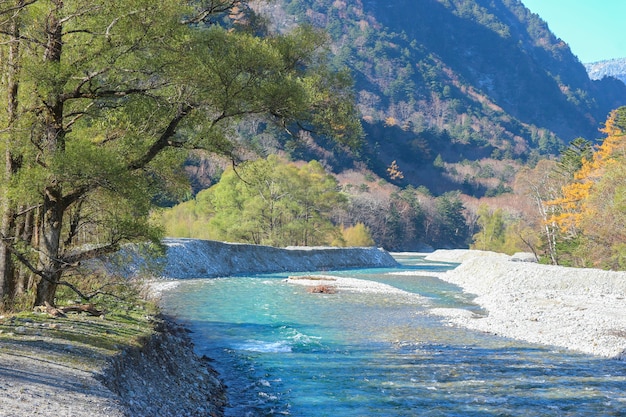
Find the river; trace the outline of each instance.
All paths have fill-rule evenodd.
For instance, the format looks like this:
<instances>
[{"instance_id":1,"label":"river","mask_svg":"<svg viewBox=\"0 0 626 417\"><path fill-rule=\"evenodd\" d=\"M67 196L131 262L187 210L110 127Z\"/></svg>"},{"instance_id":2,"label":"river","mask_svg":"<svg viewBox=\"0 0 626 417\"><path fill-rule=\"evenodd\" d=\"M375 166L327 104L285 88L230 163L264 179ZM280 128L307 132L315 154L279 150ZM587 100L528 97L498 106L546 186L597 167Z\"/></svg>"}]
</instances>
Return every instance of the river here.
<instances>
[{"instance_id":1,"label":"river","mask_svg":"<svg viewBox=\"0 0 626 417\"><path fill-rule=\"evenodd\" d=\"M441 307L465 308L485 315L459 288L432 277L405 276L392 274L403 270L445 271L451 264L426 262L420 256L396 255L401 267L393 269L365 269L323 273L385 283L402 290L404 294L362 293L310 294L305 287L286 283L287 274L278 274L185 280L177 287L165 293L162 302L165 312L173 315L189 327L198 353L213 359L212 366L219 371L228 388L230 405L225 414L232 417L287 415L306 417L401 416L626 416L626 364L543 346L530 344L449 326L440 318L428 314L429 309Z\"/></svg>"}]
</instances>

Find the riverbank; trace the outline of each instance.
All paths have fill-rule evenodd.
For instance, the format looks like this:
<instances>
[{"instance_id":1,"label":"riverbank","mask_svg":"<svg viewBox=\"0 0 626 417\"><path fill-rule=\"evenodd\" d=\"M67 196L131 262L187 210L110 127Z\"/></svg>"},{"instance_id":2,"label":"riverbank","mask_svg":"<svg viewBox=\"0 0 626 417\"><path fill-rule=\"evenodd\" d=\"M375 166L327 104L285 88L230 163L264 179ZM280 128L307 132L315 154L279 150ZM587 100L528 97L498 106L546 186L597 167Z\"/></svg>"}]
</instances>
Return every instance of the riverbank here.
<instances>
[{"instance_id":1,"label":"riverbank","mask_svg":"<svg viewBox=\"0 0 626 417\"><path fill-rule=\"evenodd\" d=\"M519 261L505 255L475 251L438 251L426 257L427 260L461 263L456 269L435 276L443 280L457 285L467 292L476 295L475 301L489 313L485 316L458 309L432 309L432 313L443 316L452 324L498 335L539 344L555 346L602 357L626 360L626 272L619 272L590 269L567 268Z\"/></svg>"},{"instance_id":2,"label":"riverbank","mask_svg":"<svg viewBox=\"0 0 626 417\"><path fill-rule=\"evenodd\" d=\"M165 255L152 260L134 246L127 246L114 257L110 257L104 265L110 273L130 277L147 274L156 278L171 279L205 278L222 277L246 274L257 274L283 272L315 271L362 268L394 267L398 265L397 261L385 250L373 247L298 247L278 248L260 245L229 243L206 240L175 238L167 238L162 241L167 250Z\"/></svg>"},{"instance_id":3,"label":"riverbank","mask_svg":"<svg viewBox=\"0 0 626 417\"><path fill-rule=\"evenodd\" d=\"M225 389L207 358L198 358L186 330L172 320L144 311L132 312L130 308L123 313L109 314L102 318L75 314L64 318L53 318L41 313L25 313L15 316L0 316L0 417L19 417L42 416L48 417L197 416L221 417L226 400ZM146 276L156 278L148 290L153 298L177 283L163 279L200 278L274 272L395 266L396 262L388 252L375 248L278 248L187 239L165 239L168 254L152 263L140 253L131 248L121 252L104 263L112 273L129 277Z\"/></svg>"},{"instance_id":4,"label":"riverbank","mask_svg":"<svg viewBox=\"0 0 626 417\"><path fill-rule=\"evenodd\" d=\"M129 312L102 318L75 314L64 318L52 318L44 314L24 314L0 317L0 417L20 417L43 416L50 417L197 416L221 416L226 399L225 389L205 358L197 357L186 331L170 319L146 314L138 315Z\"/></svg>"}]
</instances>

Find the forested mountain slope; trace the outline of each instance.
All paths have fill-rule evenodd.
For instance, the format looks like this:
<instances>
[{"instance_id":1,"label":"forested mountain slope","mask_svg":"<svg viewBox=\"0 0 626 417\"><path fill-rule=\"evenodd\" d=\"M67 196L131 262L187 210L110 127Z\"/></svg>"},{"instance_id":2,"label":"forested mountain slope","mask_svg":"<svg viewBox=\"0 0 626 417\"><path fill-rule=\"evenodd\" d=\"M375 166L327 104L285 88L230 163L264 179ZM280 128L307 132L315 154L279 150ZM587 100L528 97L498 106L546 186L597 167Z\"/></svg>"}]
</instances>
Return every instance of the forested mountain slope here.
<instances>
[{"instance_id":1,"label":"forested mountain slope","mask_svg":"<svg viewBox=\"0 0 626 417\"><path fill-rule=\"evenodd\" d=\"M363 155L369 166L379 175L400 184L425 185L436 193L457 189L478 196L502 186L520 164L536 160L541 154L557 154L564 144L580 136L593 140L599 136L598 129L610 110L626 103L626 86L614 78L591 81L584 67L572 53L565 41L555 37L544 22L517 0L278 0L269 3L254 1L256 11L266 15L279 30L287 29L296 23L307 23L327 29L333 39L333 60L337 67L347 66L354 75L356 95L367 135L367 145ZM402 176L389 177L388 168L395 159ZM340 165L346 162L336 158L335 163Z\"/></svg>"}]
</instances>

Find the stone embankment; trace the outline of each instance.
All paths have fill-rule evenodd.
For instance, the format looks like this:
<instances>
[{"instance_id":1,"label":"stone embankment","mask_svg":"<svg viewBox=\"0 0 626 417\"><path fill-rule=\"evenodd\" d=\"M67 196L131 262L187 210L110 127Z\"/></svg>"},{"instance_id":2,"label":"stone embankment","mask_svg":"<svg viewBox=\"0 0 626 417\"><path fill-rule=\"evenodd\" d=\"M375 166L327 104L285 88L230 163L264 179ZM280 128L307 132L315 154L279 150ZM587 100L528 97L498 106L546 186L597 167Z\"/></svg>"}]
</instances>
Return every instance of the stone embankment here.
<instances>
[{"instance_id":1,"label":"stone embankment","mask_svg":"<svg viewBox=\"0 0 626 417\"><path fill-rule=\"evenodd\" d=\"M377 267L394 267L399 265L390 254L382 249L370 247L339 248L331 247L300 247L278 248L259 245L226 243L216 241L167 238L163 242L167 249L166 256L158 259L152 264L133 248L126 248L124 253L119 256L122 273L129 276L145 273L161 278L170 279L201 278L221 277L245 274L256 274L282 272L315 271ZM133 259L127 263L126 259Z\"/></svg>"},{"instance_id":2,"label":"stone embankment","mask_svg":"<svg viewBox=\"0 0 626 417\"><path fill-rule=\"evenodd\" d=\"M459 286L465 291L476 295L475 301L489 313L485 316L474 314L466 310L454 309L434 309L434 313L447 317L452 323L470 328L525 341L560 347L609 358L626 359L626 272L560 267L520 261L525 258L475 251L437 251L426 258L435 261L462 262L455 270L436 275L441 279Z\"/></svg>"},{"instance_id":3,"label":"stone embankment","mask_svg":"<svg viewBox=\"0 0 626 417\"><path fill-rule=\"evenodd\" d=\"M225 387L221 382L217 373L209 364L209 359L204 357L200 358L194 352L192 343L186 329L169 319L158 321L155 333L141 343L140 347L125 350L111 361L105 372L105 376L101 378L105 385L118 396L127 416L169 417L173 416L188 417L204 416L217 417L222 416L227 401Z\"/></svg>"}]
</instances>

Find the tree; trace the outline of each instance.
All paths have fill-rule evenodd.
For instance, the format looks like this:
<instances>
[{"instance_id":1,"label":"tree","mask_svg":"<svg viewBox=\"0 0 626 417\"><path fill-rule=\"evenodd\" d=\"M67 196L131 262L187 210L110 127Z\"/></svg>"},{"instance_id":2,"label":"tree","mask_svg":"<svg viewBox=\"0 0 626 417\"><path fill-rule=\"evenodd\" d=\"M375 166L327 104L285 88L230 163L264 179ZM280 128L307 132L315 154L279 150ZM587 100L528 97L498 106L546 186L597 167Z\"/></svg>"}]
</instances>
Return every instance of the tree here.
<instances>
[{"instance_id":1,"label":"tree","mask_svg":"<svg viewBox=\"0 0 626 417\"><path fill-rule=\"evenodd\" d=\"M609 165L602 176L593 186L584 204L584 210L579 225L581 236L581 248L579 256L585 260L585 264L612 269L626 269L626 215L626 177L625 158L620 158L619 162Z\"/></svg>"},{"instance_id":2,"label":"tree","mask_svg":"<svg viewBox=\"0 0 626 417\"><path fill-rule=\"evenodd\" d=\"M2 69L12 68L2 84L3 93L15 103L3 116L3 147L5 152L2 217L2 247L37 277L35 304L54 303L58 285L72 285L63 279L64 273L77 267L82 261L116 250L123 242L147 240L158 241L160 229L149 221L150 208L157 195L180 192L183 181L180 166L188 149L202 149L235 158L238 143L231 134L236 123L247 116L263 116L293 132L298 126L332 136L340 143L353 146L359 140L360 132L346 74L331 74L326 67L322 50L326 37L308 28L299 28L286 35L261 38L248 31L229 30L214 23L225 18L232 7L243 2L220 0L192 4L175 0L160 1L136 0L122 2L74 0L17 1L0 5L0 56L12 56ZM15 268L0 266L3 295L16 284ZM36 214L36 228L31 221L31 233L18 233L18 224L25 224L29 214Z\"/></svg>"},{"instance_id":3,"label":"tree","mask_svg":"<svg viewBox=\"0 0 626 417\"><path fill-rule=\"evenodd\" d=\"M562 151L555 169L557 173L562 175L569 180L574 176L577 171L581 169L585 160L591 159L593 152L593 148L592 143L582 138L575 138L564 151Z\"/></svg>"},{"instance_id":4,"label":"tree","mask_svg":"<svg viewBox=\"0 0 626 417\"><path fill-rule=\"evenodd\" d=\"M404 178L404 174L400 170L396 160L394 160L387 169L387 172L391 180L403 179Z\"/></svg>"},{"instance_id":5,"label":"tree","mask_svg":"<svg viewBox=\"0 0 626 417\"><path fill-rule=\"evenodd\" d=\"M285 163L273 154L267 158L245 163L235 169L230 169L225 172L218 184L198 194L196 198L196 206L202 200L211 207L203 210L208 214L202 227L209 229L211 238L229 241L279 246L298 245L302 246L330 244L341 232L330 220L332 210L343 205L346 198L339 192L336 180L324 171L323 167L316 161L312 161L299 167L291 163Z\"/></svg>"},{"instance_id":6,"label":"tree","mask_svg":"<svg viewBox=\"0 0 626 417\"><path fill-rule=\"evenodd\" d=\"M607 186L598 187L598 183L607 184L603 179L610 171L619 176L615 166L624 162L626 149L626 107L621 107L610 114L602 131L608 135L597 149L592 154L589 159L583 158L579 169L575 171L569 182L562 187L560 196L547 202L547 204L558 209L549 220L557 224L564 235L564 241L575 244L567 250L571 253L585 253L585 248L577 252L577 247L595 233L589 229L590 219L597 216L600 202L597 198L597 193L602 193L610 201L615 190L606 195ZM587 236L581 229L584 222L587 226ZM583 254L580 258L587 258Z\"/></svg>"},{"instance_id":7,"label":"tree","mask_svg":"<svg viewBox=\"0 0 626 417\"><path fill-rule=\"evenodd\" d=\"M559 261L559 254L557 243L560 237L560 228L553 218L558 208L546 202L559 195L560 188L565 182L565 178L561 175L555 175L556 162L551 160L542 160L533 168L524 168L516 175L515 188L516 193L527 196L535 207L536 216L524 216L527 223L521 230L535 230L542 237L544 254L551 264L557 265ZM535 253L540 249L534 245L536 238L524 232L525 237L520 236L531 251Z\"/></svg>"},{"instance_id":8,"label":"tree","mask_svg":"<svg viewBox=\"0 0 626 417\"><path fill-rule=\"evenodd\" d=\"M625 235L623 209L621 202L624 190L621 186L624 176L622 166L625 160L626 150L626 107L621 107L610 114L602 131L607 134L601 145L592 152L586 151L585 156L577 156L583 152L574 152L574 162L580 160L579 164L569 164L579 167L563 178L567 181L561 186L560 194L546 200L546 205L552 209L552 215L546 220L559 227L559 239L556 246L560 248L561 256L558 262L576 266L586 266L591 265L618 268L623 264L623 248L621 243Z\"/></svg>"},{"instance_id":9,"label":"tree","mask_svg":"<svg viewBox=\"0 0 626 417\"><path fill-rule=\"evenodd\" d=\"M483 203L478 210L478 218L477 222L480 228L479 232L473 236L474 244L473 242L472 248L482 250L501 251L505 242L505 234L506 228L504 220L504 214L502 209L497 209L492 211Z\"/></svg>"},{"instance_id":10,"label":"tree","mask_svg":"<svg viewBox=\"0 0 626 417\"><path fill-rule=\"evenodd\" d=\"M436 215L435 230L433 233L433 243L437 246L467 247L468 233L467 223L463 214L465 208L457 193L446 193L436 199L435 204Z\"/></svg>"},{"instance_id":11,"label":"tree","mask_svg":"<svg viewBox=\"0 0 626 417\"><path fill-rule=\"evenodd\" d=\"M305 246L313 244L328 243L329 235L336 234L336 228L330 223L331 213L335 208L344 206L346 201L344 196L338 192L338 182L332 175L327 174L322 165L317 161L311 161L294 173L291 194L294 200L292 211L293 219L289 228L292 235L291 240Z\"/></svg>"},{"instance_id":12,"label":"tree","mask_svg":"<svg viewBox=\"0 0 626 417\"><path fill-rule=\"evenodd\" d=\"M342 228L343 239L345 244L341 246L349 246L366 247L373 246L374 242L371 236L369 229L362 223L358 223L353 226Z\"/></svg>"},{"instance_id":13,"label":"tree","mask_svg":"<svg viewBox=\"0 0 626 417\"><path fill-rule=\"evenodd\" d=\"M0 54L0 69L4 75L0 80L2 91L6 92L6 110L0 117L2 124L0 128L0 134L4 151L4 166L0 199L1 204L0 233L0 277L7 276L14 276L13 265L11 261L10 246L8 241L3 237L10 236L14 227L15 210L10 201L10 193L7 185L11 183L20 163L14 152L10 147L13 140L15 125L18 115L19 85L18 81L20 46L20 15L25 3L19 0L13 3L13 12L0 15L0 29L9 46ZM12 280L1 279L0 284L0 308L15 289L16 283Z\"/></svg>"},{"instance_id":14,"label":"tree","mask_svg":"<svg viewBox=\"0 0 626 417\"><path fill-rule=\"evenodd\" d=\"M613 268L624 268L624 242L626 235L626 219L624 215L625 207L623 203L626 191L622 185L626 178L623 166L626 161L626 107L621 107L610 114L602 131L607 135L600 146L587 158L583 158L579 168L562 188L560 197L547 202L560 210L551 220L558 224L564 234L563 244L568 246L568 252L578 266L592 265Z\"/></svg>"},{"instance_id":15,"label":"tree","mask_svg":"<svg viewBox=\"0 0 626 417\"><path fill-rule=\"evenodd\" d=\"M377 245L384 247L390 247L388 228L388 218L390 203L388 196L374 192L362 193L348 195L349 201L345 218L340 222L346 224L352 223L354 224L363 223L370 231L373 239Z\"/></svg>"}]
</instances>

